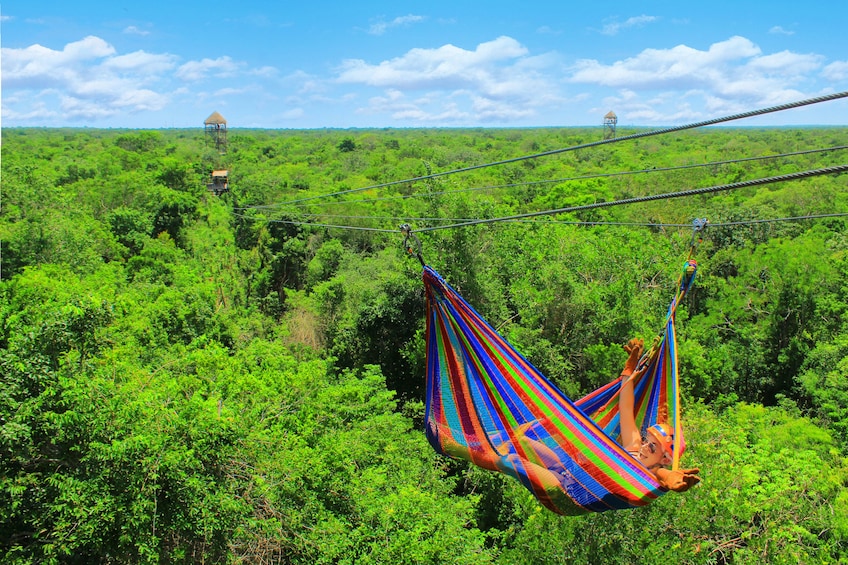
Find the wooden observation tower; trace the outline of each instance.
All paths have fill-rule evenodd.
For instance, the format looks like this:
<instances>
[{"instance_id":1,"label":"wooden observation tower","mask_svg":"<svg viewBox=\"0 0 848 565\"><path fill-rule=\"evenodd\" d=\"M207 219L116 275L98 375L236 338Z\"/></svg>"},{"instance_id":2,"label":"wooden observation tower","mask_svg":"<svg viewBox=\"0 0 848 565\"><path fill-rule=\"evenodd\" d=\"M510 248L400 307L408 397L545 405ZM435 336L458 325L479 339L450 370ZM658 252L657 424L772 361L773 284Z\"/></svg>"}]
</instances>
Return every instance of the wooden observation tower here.
<instances>
[{"instance_id":1,"label":"wooden observation tower","mask_svg":"<svg viewBox=\"0 0 848 565\"><path fill-rule=\"evenodd\" d=\"M211 175L211 179L209 183L207 183L207 189L216 196L219 196L224 193L229 192L229 182L228 178L229 170L214 170Z\"/></svg>"},{"instance_id":2,"label":"wooden observation tower","mask_svg":"<svg viewBox=\"0 0 848 565\"><path fill-rule=\"evenodd\" d=\"M215 110L204 122L207 143L214 142L217 151L221 154L227 153L227 120Z\"/></svg>"},{"instance_id":3,"label":"wooden observation tower","mask_svg":"<svg viewBox=\"0 0 848 565\"><path fill-rule=\"evenodd\" d=\"M613 111L609 111L604 117L604 125L603 123L604 131L603 139L612 139L616 137L616 132L617 116Z\"/></svg>"}]
</instances>

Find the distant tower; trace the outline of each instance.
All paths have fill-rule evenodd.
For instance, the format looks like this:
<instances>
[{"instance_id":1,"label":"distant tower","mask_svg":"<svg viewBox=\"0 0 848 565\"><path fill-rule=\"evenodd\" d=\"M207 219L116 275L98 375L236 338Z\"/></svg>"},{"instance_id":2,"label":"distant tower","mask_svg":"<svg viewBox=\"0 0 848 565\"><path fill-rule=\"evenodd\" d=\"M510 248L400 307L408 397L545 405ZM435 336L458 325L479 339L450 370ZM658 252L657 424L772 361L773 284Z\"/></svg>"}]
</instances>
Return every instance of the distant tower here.
<instances>
[{"instance_id":1,"label":"distant tower","mask_svg":"<svg viewBox=\"0 0 848 565\"><path fill-rule=\"evenodd\" d=\"M604 117L604 139L612 139L616 137L616 131L617 117L614 112L610 111Z\"/></svg>"},{"instance_id":2,"label":"distant tower","mask_svg":"<svg viewBox=\"0 0 848 565\"><path fill-rule=\"evenodd\" d=\"M211 176L211 182L206 184L209 191L217 196L229 191L228 184L228 170L213 170Z\"/></svg>"},{"instance_id":3,"label":"distant tower","mask_svg":"<svg viewBox=\"0 0 848 565\"><path fill-rule=\"evenodd\" d=\"M204 122L207 139L207 143L213 139L217 150L221 155L227 152L227 121L221 114L215 111Z\"/></svg>"}]
</instances>

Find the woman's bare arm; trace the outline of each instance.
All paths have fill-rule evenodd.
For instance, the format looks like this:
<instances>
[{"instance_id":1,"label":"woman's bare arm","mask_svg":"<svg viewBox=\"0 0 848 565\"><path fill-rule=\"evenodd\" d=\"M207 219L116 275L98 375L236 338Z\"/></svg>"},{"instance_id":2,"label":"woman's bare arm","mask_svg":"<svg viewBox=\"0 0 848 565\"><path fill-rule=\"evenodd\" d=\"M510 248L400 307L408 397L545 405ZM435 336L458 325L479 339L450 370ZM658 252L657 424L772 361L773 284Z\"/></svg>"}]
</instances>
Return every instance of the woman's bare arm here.
<instances>
[{"instance_id":1,"label":"woman's bare arm","mask_svg":"<svg viewBox=\"0 0 848 565\"><path fill-rule=\"evenodd\" d=\"M619 395L619 411L621 435L621 444L627 451L637 451L641 445L641 434L635 423L634 404L634 384L631 377L636 367L643 350L643 341L635 338L623 347L630 354L621 375L622 383Z\"/></svg>"}]
</instances>

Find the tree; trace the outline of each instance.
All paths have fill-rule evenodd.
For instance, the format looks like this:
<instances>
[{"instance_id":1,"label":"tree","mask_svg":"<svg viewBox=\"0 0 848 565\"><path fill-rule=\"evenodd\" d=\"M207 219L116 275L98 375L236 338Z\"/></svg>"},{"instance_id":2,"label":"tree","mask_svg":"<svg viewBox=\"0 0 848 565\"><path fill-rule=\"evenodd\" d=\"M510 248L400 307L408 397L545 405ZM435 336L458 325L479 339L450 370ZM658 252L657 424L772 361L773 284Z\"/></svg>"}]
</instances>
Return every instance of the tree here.
<instances>
[{"instance_id":1,"label":"tree","mask_svg":"<svg viewBox=\"0 0 848 565\"><path fill-rule=\"evenodd\" d=\"M340 152L351 152L356 150L356 145L354 141L349 138L344 138L337 146Z\"/></svg>"}]
</instances>

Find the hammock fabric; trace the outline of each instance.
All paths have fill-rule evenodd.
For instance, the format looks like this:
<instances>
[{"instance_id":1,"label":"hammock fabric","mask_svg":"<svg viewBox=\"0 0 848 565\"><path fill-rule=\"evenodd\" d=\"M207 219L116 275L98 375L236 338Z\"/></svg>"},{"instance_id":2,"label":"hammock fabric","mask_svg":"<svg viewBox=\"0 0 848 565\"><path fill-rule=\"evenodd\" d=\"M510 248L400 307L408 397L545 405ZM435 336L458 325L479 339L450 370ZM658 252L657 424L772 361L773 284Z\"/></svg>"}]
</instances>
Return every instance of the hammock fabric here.
<instances>
[{"instance_id":1,"label":"hammock fabric","mask_svg":"<svg viewBox=\"0 0 848 565\"><path fill-rule=\"evenodd\" d=\"M491 327L436 271L425 265L423 274L427 303L427 369L426 436L436 452L470 462L485 469L505 473L519 480L544 506L559 514L571 515L644 506L664 493L653 475L617 443L619 428L618 401L620 378L573 403ZM652 424L665 423L675 430L674 470L684 447L680 418L674 324L676 306L694 280L695 262L688 261L681 276L679 290L669 309L664 332L644 354L634 374L636 422L643 432Z\"/></svg>"}]
</instances>

